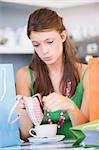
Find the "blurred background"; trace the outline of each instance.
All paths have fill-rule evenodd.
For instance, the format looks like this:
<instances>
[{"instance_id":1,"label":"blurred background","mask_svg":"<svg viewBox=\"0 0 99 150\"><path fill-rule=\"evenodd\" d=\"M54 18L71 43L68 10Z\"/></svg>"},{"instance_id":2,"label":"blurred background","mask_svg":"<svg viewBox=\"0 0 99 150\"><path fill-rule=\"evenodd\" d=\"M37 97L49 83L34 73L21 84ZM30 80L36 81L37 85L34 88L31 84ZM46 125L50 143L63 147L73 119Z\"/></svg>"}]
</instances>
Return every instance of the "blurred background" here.
<instances>
[{"instance_id":1,"label":"blurred background","mask_svg":"<svg viewBox=\"0 0 99 150\"><path fill-rule=\"evenodd\" d=\"M75 47L80 58L82 63L88 63L88 60L92 57L98 57L99 55L99 0L46 0L0 0L0 63L13 63L14 65L14 69L15 73L21 67L28 64L31 61L33 52L34 52L32 45L26 34L26 27L29 14L38 8L43 7L47 7L52 8L52 9L57 11L64 19L64 24L68 31L69 36L74 46Z\"/></svg>"}]
</instances>

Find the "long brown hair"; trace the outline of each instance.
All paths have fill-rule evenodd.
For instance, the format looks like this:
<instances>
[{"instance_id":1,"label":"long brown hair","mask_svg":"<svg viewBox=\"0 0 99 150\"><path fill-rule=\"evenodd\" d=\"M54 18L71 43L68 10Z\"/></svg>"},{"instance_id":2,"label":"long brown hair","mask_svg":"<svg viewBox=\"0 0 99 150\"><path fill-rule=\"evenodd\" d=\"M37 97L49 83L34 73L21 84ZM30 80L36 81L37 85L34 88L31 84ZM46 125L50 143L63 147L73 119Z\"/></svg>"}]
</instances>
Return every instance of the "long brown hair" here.
<instances>
[{"instance_id":1,"label":"long brown hair","mask_svg":"<svg viewBox=\"0 0 99 150\"><path fill-rule=\"evenodd\" d=\"M51 29L55 30L60 33L65 30L66 30L63 24L63 19L54 11L47 8L42 8L33 12L29 17L27 29L27 34L29 38L32 31L36 31L38 32L45 31ZM73 47L68 37L67 38L63 44L63 59L64 69L62 78L60 84L60 90L63 95L66 89L66 83L69 81L73 82L72 83L72 87L70 95L70 98L74 93L75 91L80 79L79 76L76 64L79 60L76 55L75 49ZM40 93L43 95L47 95L55 90L54 89L52 85L52 84L46 64L40 59L36 52L34 52L32 61L30 65L30 66L32 69L32 70L36 71L36 78L34 83L34 87L35 93Z\"/></svg>"}]
</instances>

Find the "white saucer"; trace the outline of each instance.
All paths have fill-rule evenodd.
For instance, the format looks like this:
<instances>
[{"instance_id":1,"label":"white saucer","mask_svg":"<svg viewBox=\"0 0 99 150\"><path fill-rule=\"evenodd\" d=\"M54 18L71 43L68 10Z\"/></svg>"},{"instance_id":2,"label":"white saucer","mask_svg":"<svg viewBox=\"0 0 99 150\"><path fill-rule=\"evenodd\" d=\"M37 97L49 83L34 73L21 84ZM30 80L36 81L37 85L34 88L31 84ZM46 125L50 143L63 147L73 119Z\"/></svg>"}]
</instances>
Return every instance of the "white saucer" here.
<instances>
[{"instance_id":1,"label":"white saucer","mask_svg":"<svg viewBox=\"0 0 99 150\"><path fill-rule=\"evenodd\" d=\"M47 137L43 138L39 137L32 137L28 138L31 143L39 144L46 143L54 143L62 140L66 137L63 135L57 135L54 137Z\"/></svg>"}]
</instances>

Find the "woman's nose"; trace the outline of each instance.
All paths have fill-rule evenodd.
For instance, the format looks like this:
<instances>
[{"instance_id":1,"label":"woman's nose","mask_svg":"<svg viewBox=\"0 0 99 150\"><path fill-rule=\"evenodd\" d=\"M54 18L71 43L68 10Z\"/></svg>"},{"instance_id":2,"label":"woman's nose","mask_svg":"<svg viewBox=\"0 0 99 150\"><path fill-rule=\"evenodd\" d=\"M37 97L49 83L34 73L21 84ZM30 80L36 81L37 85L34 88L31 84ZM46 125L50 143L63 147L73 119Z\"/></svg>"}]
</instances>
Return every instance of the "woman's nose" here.
<instances>
[{"instance_id":1,"label":"woman's nose","mask_svg":"<svg viewBox=\"0 0 99 150\"><path fill-rule=\"evenodd\" d=\"M44 45L42 45L42 53L44 54L48 53L48 50L46 46Z\"/></svg>"}]
</instances>

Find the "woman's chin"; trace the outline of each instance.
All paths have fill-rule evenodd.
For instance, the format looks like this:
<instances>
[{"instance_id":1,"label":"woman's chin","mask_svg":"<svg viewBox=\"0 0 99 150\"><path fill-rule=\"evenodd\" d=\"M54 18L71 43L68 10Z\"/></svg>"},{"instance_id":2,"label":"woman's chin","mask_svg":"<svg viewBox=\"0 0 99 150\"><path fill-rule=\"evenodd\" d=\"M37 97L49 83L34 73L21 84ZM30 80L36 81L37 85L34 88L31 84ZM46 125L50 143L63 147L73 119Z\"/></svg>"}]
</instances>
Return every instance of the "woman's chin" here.
<instances>
[{"instance_id":1,"label":"woman's chin","mask_svg":"<svg viewBox=\"0 0 99 150\"><path fill-rule=\"evenodd\" d=\"M53 60L48 60L50 61L45 61L46 66L47 65L51 65L55 63Z\"/></svg>"}]
</instances>

